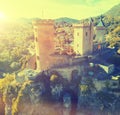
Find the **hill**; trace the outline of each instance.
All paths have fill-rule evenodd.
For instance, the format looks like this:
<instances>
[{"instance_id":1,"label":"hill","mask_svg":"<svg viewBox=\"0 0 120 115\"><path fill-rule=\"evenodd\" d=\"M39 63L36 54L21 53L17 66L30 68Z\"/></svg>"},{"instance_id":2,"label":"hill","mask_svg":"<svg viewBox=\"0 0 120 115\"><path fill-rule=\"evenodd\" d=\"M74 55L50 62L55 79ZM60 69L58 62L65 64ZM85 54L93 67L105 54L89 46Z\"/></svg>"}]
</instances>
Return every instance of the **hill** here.
<instances>
[{"instance_id":1,"label":"hill","mask_svg":"<svg viewBox=\"0 0 120 115\"><path fill-rule=\"evenodd\" d=\"M116 5L110 9L110 10L105 13L105 15L115 16L113 17L118 16L120 16L120 4L119 4L117 5Z\"/></svg>"},{"instance_id":2,"label":"hill","mask_svg":"<svg viewBox=\"0 0 120 115\"><path fill-rule=\"evenodd\" d=\"M57 22L63 22L74 23L78 23L79 21L79 20L66 17L62 17L54 20Z\"/></svg>"},{"instance_id":3,"label":"hill","mask_svg":"<svg viewBox=\"0 0 120 115\"><path fill-rule=\"evenodd\" d=\"M106 28L106 32L105 39L110 43L108 44L112 47L115 46L119 48L120 50L120 4L119 4L117 5L116 5L109 10L105 13L104 14L99 16L93 17L91 18L95 21L94 22L95 27L99 22L102 18L103 23ZM85 19L83 20L85 21L89 21L89 18Z\"/></svg>"},{"instance_id":4,"label":"hill","mask_svg":"<svg viewBox=\"0 0 120 115\"><path fill-rule=\"evenodd\" d=\"M106 37L109 42L111 46L116 46L117 45L120 49L120 4L119 4L117 5L116 5L109 10L109 11L104 14L104 18L103 19L105 24L107 28L107 36Z\"/></svg>"}]
</instances>

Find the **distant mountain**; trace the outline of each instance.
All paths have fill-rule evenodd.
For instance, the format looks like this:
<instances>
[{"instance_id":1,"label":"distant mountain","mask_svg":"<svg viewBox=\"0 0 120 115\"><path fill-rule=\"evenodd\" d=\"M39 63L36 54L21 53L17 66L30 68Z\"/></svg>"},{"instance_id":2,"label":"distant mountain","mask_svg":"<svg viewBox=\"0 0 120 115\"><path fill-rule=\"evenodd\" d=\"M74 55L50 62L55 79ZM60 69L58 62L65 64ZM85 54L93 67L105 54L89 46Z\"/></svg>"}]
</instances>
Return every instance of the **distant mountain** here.
<instances>
[{"instance_id":1,"label":"distant mountain","mask_svg":"<svg viewBox=\"0 0 120 115\"><path fill-rule=\"evenodd\" d=\"M32 21L38 19L36 18L20 18L16 20L17 22L22 23L32 23Z\"/></svg>"},{"instance_id":2,"label":"distant mountain","mask_svg":"<svg viewBox=\"0 0 120 115\"><path fill-rule=\"evenodd\" d=\"M62 17L62 18L55 19L56 22L62 22L65 21L63 22L74 23L78 23L79 21L79 20L66 17Z\"/></svg>"},{"instance_id":3,"label":"distant mountain","mask_svg":"<svg viewBox=\"0 0 120 115\"><path fill-rule=\"evenodd\" d=\"M116 16L120 16L120 4L119 4L117 5L116 5L110 9L110 10L105 13L105 15Z\"/></svg>"},{"instance_id":4,"label":"distant mountain","mask_svg":"<svg viewBox=\"0 0 120 115\"><path fill-rule=\"evenodd\" d=\"M71 18L66 17L62 17L60 18L54 19L56 23L57 22L61 22L74 23L78 23L79 21L79 20ZM40 20L40 18L21 18L16 21L21 22L28 22L29 23L33 21L34 20Z\"/></svg>"}]
</instances>

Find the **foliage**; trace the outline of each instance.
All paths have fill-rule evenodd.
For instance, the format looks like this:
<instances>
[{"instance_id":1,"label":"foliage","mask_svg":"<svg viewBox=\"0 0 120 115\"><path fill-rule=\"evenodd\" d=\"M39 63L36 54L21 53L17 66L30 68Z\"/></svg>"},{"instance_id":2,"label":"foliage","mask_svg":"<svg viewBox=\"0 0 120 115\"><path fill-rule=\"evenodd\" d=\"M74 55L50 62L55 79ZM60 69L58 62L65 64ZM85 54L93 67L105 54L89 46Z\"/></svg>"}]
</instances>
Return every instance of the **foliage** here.
<instances>
[{"instance_id":1,"label":"foliage","mask_svg":"<svg viewBox=\"0 0 120 115\"><path fill-rule=\"evenodd\" d=\"M54 81L57 77L58 79L58 76L54 74L52 76L51 74L50 81Z\"/></svg>"},{"instance_id":2,"label":"foliage","mask_svg":"<svg viewBox=\"0 0 120 115\"><path fill-rule=\"evenodd\" d=\"M3 94L3 92L9 85L15 78L15 74L14 73L12 74L6 73L8 74L5 74L3 79L0 79L0 90Z\"/></svg>"},{"instance_id":3,"label":"foliage","mask_svg":"<svg viewBox=\"0 0 120 115\"><path fill-rule=\"evenodd\" d=\"M95 85L93 82L93 79L89 77L86 79L86 83L88 87L89 92L90 91L92 91L96 90Z\"/></svg>"},{"instance_id":4,"label":"foliage","mask_svg":"<svg viewBox=\"0 0 120 115\"><path fill-rule=\"evenodd\" d=\"M108 59L108 62L115 64L117 66L119 66L120 64L120 55L116 54L113 55L113 56Z\"/></svg>"},{"instance_id":5,"label":"foliage","mask_svg":"<svg viewBox=\"0 0 120 115\"><path fill-rule=\"evenodd\" d=\"M93 82L92 78L88 77L85 79L83 79L85 80L81 82L84 82L80 84L79 87L82 94L88 95L96 91L96 88L94 83Z\"/></svg>"},{"instance_id":6,"label":"foliage","mask_svg":"<svg viewBox=\"0 0 120 115\"><path fill-rule=\"evenodd\" d=\"M101 16L93 17L95 27L99 22L102 17L102 19L103 23L106 28L106 37L105 37L106 39L109 43L111 47L116 46L117 43L117 45L120 44L120 4L119 4L115 6L109 10L109 11L102 15ZM84 20L86 21L90 20L88 19ZM120 45L119 46L120 48Z\"/></svg>"},{"instance_id":7,"label":"foliage","mask_svg":"<svg viewBox=\"0 0 120 115\"><path fill-rule=\"evenodd\" d=\"M21 62L21 61L23 57L27 59L25 60L28 60L32 54L31 53L30 51L34 50L33 37L32 24L27 22L21 21L16 21L14 22L8 22L1 24L2 28L0 30L0 53L1 51L0 56L0 71L7 72L11 73L22 68L24 68L24 64L26 62ZM16 64L16 67L14 66L16 62L17 64L18 62L18 67ZM23 67L21 67L22 65Z\"/></svg>"},{"instance_id":8,"label":"foliage","mask_svg":"<svg viewBox=\"0 0 120 115\"><path fill-rule=\"evenodd\" d=\"M119 14L120 10L120 4L118 4L116 5L110 9L110 10L106 12L106 15L111 15L112 17L116 16L120 16L120 12Z\"/></svg>"},{"instance_id":9,"label":"foliage","mask_svg":"<svg viewBox=\"0 0 120 115\"><path fill-rule=\"evenodd\" d=\"M25 91L26 86L30 84L30 81L26 81L28 82L24 82L21 87L19 91L18 92L17 97L12 99L12 115L13 115L17 114L19 110L17 109L20 107L18 107L20 104L21 99L20 101L21 97L23 97L24 96L23 93L24 89ZM25 98L26 97L24 97L24 98Z\"/></svg>"},{"instance_id":10,"label":"foliage","mask_svg":"<svg viewBox=\"0 0 120 115\"><path fill-rule=\"evenodd\" d=\"M88 86L86 85L80 85L80 91L82 92L86 92L88 90Z\"/></svg>"},{"instance_id":11,"label":"foliage","mask_svg":"<svg viewBox=\"0 0 120 115\"><path fill-rule=\"evenodd\" d=\"M110 88L110 84L109 80L106 80L105 82L105 86L107 89Z\"/></svg>"}]
</instances>

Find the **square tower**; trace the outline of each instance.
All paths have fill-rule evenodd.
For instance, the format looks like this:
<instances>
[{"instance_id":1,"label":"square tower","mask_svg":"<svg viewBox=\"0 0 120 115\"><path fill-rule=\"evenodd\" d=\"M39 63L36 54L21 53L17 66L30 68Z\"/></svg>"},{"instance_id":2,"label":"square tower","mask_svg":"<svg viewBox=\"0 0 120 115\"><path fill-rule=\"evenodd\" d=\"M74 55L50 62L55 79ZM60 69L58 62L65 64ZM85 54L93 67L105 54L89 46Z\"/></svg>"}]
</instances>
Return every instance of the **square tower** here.
<instances>
[{"instance_id":1,"label":"square tower","mask_svg":"<svg viewBox=\"0 0 120 115\"><path fill-rule=\"evenodd\" d=\"M101 43L107 41L105 39L106 29L102 20L102 18L100 18L99 23L96 25L95 30L95 37L96 35L95 40L96 42Z\"/></svg>"},{"instance_id":2,"label":"square tower","mask_svg":"<svg viewBox=\"0 0 120 115\"><path fill-rule=\"evenodd\" d=\"M55 34L54 21L52 20L37 20L33 22L34 34L35 41L36 55L36 67L37 65L36 69L40 71L43 70L45 70L51 67L52 59L51 54L55 53L54 52L55 45L54 44L54 39L55 35L54 32Z\"/></svg>"},{"instance_id":3,"label":"square tower","mask_svg":"<svg viewBox=\"0 0 120 115\"><path fill-rule=\"evenodd\" d=\"M88 55L92 53L93 49L93 25L90 21L90 23L74 24L73 26L74 30L74 50L77 55L79 54L82 55Z\"/></svg>"}]
</instances>

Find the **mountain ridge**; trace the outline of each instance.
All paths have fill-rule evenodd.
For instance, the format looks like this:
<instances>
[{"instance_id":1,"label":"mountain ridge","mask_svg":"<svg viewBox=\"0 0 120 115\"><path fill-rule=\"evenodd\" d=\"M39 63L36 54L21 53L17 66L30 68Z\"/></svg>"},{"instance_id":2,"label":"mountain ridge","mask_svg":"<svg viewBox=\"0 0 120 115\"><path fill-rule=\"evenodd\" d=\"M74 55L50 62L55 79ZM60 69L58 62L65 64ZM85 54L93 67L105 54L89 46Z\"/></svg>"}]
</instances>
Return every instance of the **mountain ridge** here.
<instances>
[{"instance_id":1,"label":"mountain ridge","mask_svg":"<svg viewBox=\"0 0 120 115\"><path fill-rule=\"evenodd\" d=\"M120 16L120 3L114 6L103 15L108 15L116 17L114 16Z\"/></svg>"}]
</instances>

